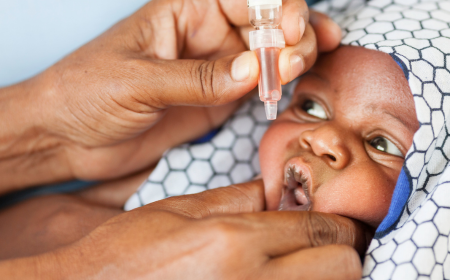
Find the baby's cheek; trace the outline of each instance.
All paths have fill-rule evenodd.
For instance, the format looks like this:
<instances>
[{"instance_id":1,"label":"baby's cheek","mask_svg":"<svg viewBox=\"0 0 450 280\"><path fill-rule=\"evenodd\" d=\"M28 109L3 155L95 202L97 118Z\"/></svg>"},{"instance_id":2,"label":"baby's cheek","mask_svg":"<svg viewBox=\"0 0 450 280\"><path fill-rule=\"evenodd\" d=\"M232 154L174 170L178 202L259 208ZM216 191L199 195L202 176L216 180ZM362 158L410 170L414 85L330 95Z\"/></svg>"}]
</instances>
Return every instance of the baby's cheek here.
<instances>
[{"instance_id":1,"label":"baby's cheek","mask_svg":"<svg viewBox=\"0 0 450 280\"><path fill-rule=\"evenodd\" d=\"M322 186L314 196L313 206L312 210L327 213L332 213L356 219L366 223L374 227L378 227L388 212L393 191L395 185L395 181L386 178L386 174L382 174L377 168L372 166L364 168L361 165L361 170L357 168L344 174Z\"/></svg>"},{"instance_id":2,"label":"baby's cheek","mask_svg":"<svg viewBox=\"0 0 450 280\"><path fill-rule=\"evenodd\" d=\"M268 129L262 138L259 149L259 153L261 172L265 187L265 191L267 206L268 210L276 210L278 207L283 186L284 176L284 168L289 152L288 146L293 137L291 133L288 132L293 130L289 128L289 124L275 121Z\"/></svg>"}]
</instances>

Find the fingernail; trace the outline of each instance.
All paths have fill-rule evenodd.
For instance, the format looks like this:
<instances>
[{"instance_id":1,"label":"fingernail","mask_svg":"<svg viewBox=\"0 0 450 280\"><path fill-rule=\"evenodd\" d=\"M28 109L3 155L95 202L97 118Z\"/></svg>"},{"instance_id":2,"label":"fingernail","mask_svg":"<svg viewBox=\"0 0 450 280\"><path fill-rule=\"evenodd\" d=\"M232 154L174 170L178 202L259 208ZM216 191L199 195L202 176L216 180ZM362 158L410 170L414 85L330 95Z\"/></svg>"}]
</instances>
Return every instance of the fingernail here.
<instances>
[{"instance_id":1,"label":"fingernail","mask_svg":"<svg viewBox=\"0 0 450 280\"><path fill-rule=\"evenodd\" d=\"M290 81L294 80L297 77L303 72L304 68L304 64L303 60L300 56L296 55L291 55L289 59L290 63L290 78L289 76Z\"/></svg>"},{"instance_id":2,"label":"fingernail","mask_svg":"<svg viewBox=\"0 0 450 280\"><path fill-rule=\"evenodd\" d=\"M306 20L302 17L300 17L299 21L300 37L301 39L305 31L306 26L305 21Z\"/></svg>"},{"instance_id":3,"label":"fingernail","mask_svg":"<svg viewBox=\"0 0 450 280\"><path fill-rule=\"evenodd\" d=\"M242 54L233 61L232 66L231 72L232 78L234 81L239 82L243 81L249 78L250 74L250 70L252 59L252 52L248 51Z\"/></svg>"}]
</instances>

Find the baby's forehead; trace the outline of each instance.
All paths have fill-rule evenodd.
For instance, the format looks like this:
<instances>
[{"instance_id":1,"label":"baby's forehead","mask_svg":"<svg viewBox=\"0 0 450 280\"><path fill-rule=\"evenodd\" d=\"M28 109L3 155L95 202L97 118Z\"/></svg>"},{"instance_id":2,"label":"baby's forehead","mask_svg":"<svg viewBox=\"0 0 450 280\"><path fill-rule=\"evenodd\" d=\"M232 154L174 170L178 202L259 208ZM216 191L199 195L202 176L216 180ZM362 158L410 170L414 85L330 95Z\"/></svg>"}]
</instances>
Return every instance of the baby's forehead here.
<instances>
[{"instance_id":1,"label":"baby's forehead","mask_svg":"<svg viewBox=\"0 0 450 280\"><path fill-rule=\"evenodd\" d=\"M321 73L329 78L337 77L341 78L342 76L354 78L351 82L370 83L383 79L385 83L390 83L394 80L385 78L389 77L394 77L401 80L406 81L406 78L402 70L393 58L389 55L379 51L367 49L362 47L348 46L341 46L334 51L320 55L315 66L312 68L312 72Z\"/></svg>"},{"instance_id":2,"label":"baby's forehead","mask_svg":"<svg viewBox=\"0 0 450 280\"><path fill-rule=\"evenodd\" d=\"M341 46L337 50L320 56L315 66L304 77L299 84L297 90L300 94L305 93L305 88L314 89L316 95L324 100L332 109L335 114L344 112L354 118L370 115L407 115L415 120L414 100L408 82L400 65L389 55L378 51L366 49L362 47L346 46ZM414 123L407 125L415 127Z\"/></svg>"},{"instance_id":3,"label":"baby's forehead","mask_svg":"<svg viewBox=\"0 0 450 280\"><path fill-rule=\"evenodd\" d=\"M348 102L368 102L372 99L378 100L377 104L384 100L389 100L392 102L401 101L404 97L411 98L411 92L406 78L403 71L393 58L389 55L378 51L366 49L362 47L346 46L341 46L335 51L320 56L316 64L308 74L322 81L323 85L327 90L326 92L329 98L346 98Z\"/></svg>"}]
</instances>

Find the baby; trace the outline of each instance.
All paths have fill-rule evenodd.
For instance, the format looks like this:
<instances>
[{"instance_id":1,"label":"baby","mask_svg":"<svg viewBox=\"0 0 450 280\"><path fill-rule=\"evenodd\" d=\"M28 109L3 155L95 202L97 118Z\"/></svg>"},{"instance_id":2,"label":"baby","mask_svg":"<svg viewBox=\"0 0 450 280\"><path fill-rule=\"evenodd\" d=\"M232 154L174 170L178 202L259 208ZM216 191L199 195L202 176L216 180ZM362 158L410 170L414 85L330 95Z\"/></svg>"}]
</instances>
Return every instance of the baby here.
<instances>
[{"instance_id":1,"label":"baby","mask_svg":"<svg viewBox=\"0 0 450 280\"><path fill-rule=\"evenodd\" d=\"M387 213L395 185L403 164L405 155L412 144L413 136L419 126L415 113L413 97L403 71L390 55L360 47L342 46L335 51L321 56L315 66L303 76L297 86L290 105L270 126L262 138L259 150L261 173L264 181L267 206L267 210L307 210L338 214L359 220L375 228L379 225Z\"/></svg>"},{"instance_id":2,"label":"baby","mask_svg":"<svg viewBox=\"0 0 450 280\"><path fill-rule=\"evenodd\" d=\"M405 155L412 144L413 136L419 127L415 111L414 101L407 81L401 69L389 55L359 47L345 46L331 53L321 56L316 65L299 82L290 105L269 128L262 140L260 148L260 164L264 182L268 210L310 210L337 214L357 219L375 228L379 225L387 213L395 185L403 164Z\"/></svg>"}]
</instances>

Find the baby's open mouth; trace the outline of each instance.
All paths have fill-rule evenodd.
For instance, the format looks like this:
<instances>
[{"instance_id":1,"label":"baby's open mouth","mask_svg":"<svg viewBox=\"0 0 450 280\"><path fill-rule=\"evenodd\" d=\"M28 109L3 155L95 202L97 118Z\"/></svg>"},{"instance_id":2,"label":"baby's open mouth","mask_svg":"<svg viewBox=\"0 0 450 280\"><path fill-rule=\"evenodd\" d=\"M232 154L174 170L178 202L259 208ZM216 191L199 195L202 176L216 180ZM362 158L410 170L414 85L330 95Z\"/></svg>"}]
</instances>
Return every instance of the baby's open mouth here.
<instances>
[{"instance_id":1,"label":"baby's open mouth","mask_svg":"<svg viewBox=\"0 0 450 280\"><path fill-rule=\"evenodd\" d=\"M296 166L291 166L286 169L285 176L285 185L283 189L282 196L279 206L279 210L288 211L306 211L310 210L311 206L311 202L309 196L309 185L310 181L308 177L309 174Z\"/></svg>"}]
</instances>

